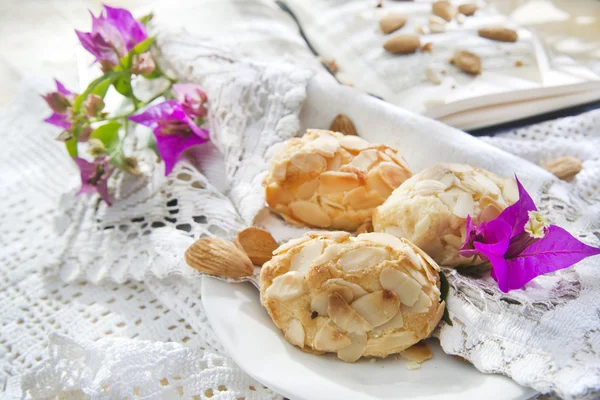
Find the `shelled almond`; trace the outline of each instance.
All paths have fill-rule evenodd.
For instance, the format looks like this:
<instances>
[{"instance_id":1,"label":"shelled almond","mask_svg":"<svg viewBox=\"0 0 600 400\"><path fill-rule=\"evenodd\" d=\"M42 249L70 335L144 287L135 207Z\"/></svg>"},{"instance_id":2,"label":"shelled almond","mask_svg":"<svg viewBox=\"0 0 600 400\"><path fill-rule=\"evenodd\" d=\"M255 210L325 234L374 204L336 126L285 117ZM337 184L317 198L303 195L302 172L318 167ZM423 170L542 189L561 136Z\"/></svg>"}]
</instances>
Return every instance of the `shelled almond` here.
<instances>
[{"instance_id":1,"label":"shelled almond","mask_svg":"<svg viewBox=\"0 0 600 400\"><path fill-rule=\"evenodd\" d=\"M247 255L254 265L262 265L271 259L273 251L279 246L270 233L262 229L251 227L238 232L235 241L236 246Z\"/></svg>"},{"instance_id":2,"label":"shelled almond","mask_svg":"<svg viewBox=\"0 0 600 400\"><path fill-rule=\"evenodd\" d=\"M437 16L444 19L445 21L450 22L455 17L457 12L455 7L448 1L435 1L432 5L432 13Z\"/></svg>"},{"instance_id":3,"label":"shelled almond","mask_svg":"<svg viewBox=\"0 0 600 400\"><path fill-rule=\"evenodd\" d=\"M397 35L389 39L385 42L383 46L385 50L391 53L398 54L410 54L416 52L420 47L420 39L417 35L407 34Z\"/></svg>"},{"instance_id":4,"label":"shelled almond","mask_svg":"<svg viewBox=\"0 0 600 400\"><path fill-rule=\"evenodd\" d=\"M478 35L485 38L492 40L504 42L516 42L518 39L518 34L515 30L499 26L491 26L478 29Z\"/></svg>"},{"instance_id":5,"label":"shelled almond","mask_svg":"<svg viewBox=\"0 0 600 400\"><path fill-rule=\"evenodd\" d=\"M465 50L461 50L456 52L452 60L452 63L465 72L473 75L477 75L481 73L481 59L475 54Z\"/></svg>"},{"instance_id":6,"label":"shelled almond","mask_svg":"<svg viewBox=\"0 0 600 400\"><path fill-rule=\"evenodd\" d=\"M229 278L238 278L252 275L254 270L251 260L231 242L218 238L206 237L198 240L191 245L185 252L185 259L188 265L202 273Z\"/></svg>"},{"instance_id":7,"label":"shelled almond","mask_svg":"<svg viewBox=\"0 0 600 400\"><path fill-rule=\"evenodd\" d=\"M553 174L559 178L563 180L570 180L581 171L583 167L582 162L578 159L574 157L570 156L563 156L541 164L542 167Z\"/></svg>"},{"instance_id":8,"label":"shelled almond","mask_svg":"<svg viewBox=\"0 0 600 400\"><path fill-rule=\"evenodd\" d=\"M379 22L380 28L384 34L388 34L393 32L401 28L405 25L407 19L405 15L396 13L390 13L381 18Z\"/></svg>"}]
</instances>

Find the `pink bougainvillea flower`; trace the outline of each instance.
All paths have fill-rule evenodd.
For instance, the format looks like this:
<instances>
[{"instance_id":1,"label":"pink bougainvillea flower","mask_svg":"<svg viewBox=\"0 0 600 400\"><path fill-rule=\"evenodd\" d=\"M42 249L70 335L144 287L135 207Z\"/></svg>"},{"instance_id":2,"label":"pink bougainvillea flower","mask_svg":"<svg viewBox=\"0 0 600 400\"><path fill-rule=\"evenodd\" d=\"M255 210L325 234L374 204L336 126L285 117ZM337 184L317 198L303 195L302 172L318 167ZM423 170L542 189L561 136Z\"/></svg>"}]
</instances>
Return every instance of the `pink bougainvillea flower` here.
<instances>
[{"instance_id":1,"label":"pink bougainvillea flower","mask_svg":"<svg viewBox=\"0 0 600 400\"><path fill-rule=\"evenodd\" d=\"M108 179L112 173L114 168L110 165L108 156L104 156L98 158L92 162L90 162L78 157L73 157L73 159L79 168L82 183L81 188L77 194L92 193L98 193L105 202L110 206L111 204L107 185Z\"/></svg>"},{"instance_id":2,"label":"pink bougainvillea flower","mask_svg":"<svg viewBox=\"0 0 600 400\"><path fill-rule=\"evenodd\" d=\"M475 225L469 216L466 223L467 236L464 244L460 251L461 255L467 257L477 256L490 263L492 268L491 275L503 292L521 288L537 276L566 268L588 257L600 254L600 249L582 243L565 230L555 225L548 225L547 221L539 214L531 197L517 179L519 191L519 201L508 207L494 220Z\"/></svg>"},{"instance_id":3,"label":"pink bougainvillea flower","mask_svg":"<svg viewBox=\"0 0 600 400\"><path fill-rule=\"evenodd\" d=\"M201 118L207 115L206 107L207 97L205 93L198 85L191 83L185 83L183 84L174 84L172 88L174 97L181 103L186 113L193 118Z\"/></svg>"},{"instance_id":4,"label":"pink bougainvillea flower","mask_svg":"<svg viewBox=\"0 0 600 400\"><path fill-rule=\"evenodd\" d=\"M137 123L150 127L155 135L158 151L165 163L165 174L167 175L172 171L180 156L187 148L203 143L209 140L209 132L197 126L191 117L186 113L182 104L175 100L167 100L167 101L148 108L142 113L129 117L129 119Z\"/></svg>"},{"instance_id":5,"label":"pink bougainvillea flower","mask_svg":"<svg viewBox=\"0 0 600 400\"><path fill-rule=\"evenodd\" d=\"M92 13L92 32L87 32L75 31L83 47L95 57L97 61L114 65L118 65L120 58L124 57L134 46L147 38L147 34L146 29L142 23L136 20L128 10L118 8L114 8L104 5L106 16L103 12L96 18Z\"/></svg>"},{"instance_id":6,"label":"pink bougainvillea flower","mask_svg":"<svg viewBox=\"0 0 600 400\"><path fill-rule=\"evenodd\" d=\"M72 92L65 88L63 84L57 80L55 80L57 90L46 94L42 96L54 113L43 121L48 123L57 126L66 130L70 130L72 126L69 116L69 111L75 96Z\"/></svg>"}]
</instances>

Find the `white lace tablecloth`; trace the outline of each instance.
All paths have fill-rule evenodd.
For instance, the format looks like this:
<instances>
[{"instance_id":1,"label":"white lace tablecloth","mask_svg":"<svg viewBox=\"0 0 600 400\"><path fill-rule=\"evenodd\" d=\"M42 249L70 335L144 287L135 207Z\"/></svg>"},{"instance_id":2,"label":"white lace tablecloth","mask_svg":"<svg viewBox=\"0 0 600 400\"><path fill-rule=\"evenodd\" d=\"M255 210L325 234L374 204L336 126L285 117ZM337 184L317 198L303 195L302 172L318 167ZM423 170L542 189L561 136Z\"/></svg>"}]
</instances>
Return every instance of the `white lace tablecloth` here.
<instances>
[{"instance_id":1,"label":"white lace tablecloth","mask_svg":"<svg viewBox=\"0 0 600 400\"><path fill-rule=\"evenodd\" d=\"M57 131L41 122L48 110L38 94L51 89L50 79L26 79L14 103L0 112L2 150L0 156L0 393L2 398L121 398L272 399L281 397L241 371L224 351L207 322L201 303L200 276L183 263L183 251L195 239L209 234L231 239L240 228L249 225L262 203L262 198L249 196L246 187L260 185L261 172L275 144L299 133L299 118L315 64L304 62L309 67L239 57L237 53L185 35L165 34L159 37L160 48L178 74L201 82L209 95L212 142L199 147L188 161L180 163L168 177L164 177L162 166L155 166L149 154L138 152L145 177L142 181L120 176L114 183L119 201L109 209L95 197L74 197L79 182L76 169L56 140ZM582 115L544 123L482 140L503 150L536 163L562 155L573 155L585 161L583 171L570 183L574 196L562 200L561 206L581 208L581 202L598 207L600 176L600 110ZM254 35L245 36L244 50L271 34L257 29ZM255 135L265 135L258 148L247 149ZM586 221L585 226L597 231L599 221ZM299 48L299 38L285 38ZM136 142L127 144L136 150Z\"/></svg>"}]
</instances>

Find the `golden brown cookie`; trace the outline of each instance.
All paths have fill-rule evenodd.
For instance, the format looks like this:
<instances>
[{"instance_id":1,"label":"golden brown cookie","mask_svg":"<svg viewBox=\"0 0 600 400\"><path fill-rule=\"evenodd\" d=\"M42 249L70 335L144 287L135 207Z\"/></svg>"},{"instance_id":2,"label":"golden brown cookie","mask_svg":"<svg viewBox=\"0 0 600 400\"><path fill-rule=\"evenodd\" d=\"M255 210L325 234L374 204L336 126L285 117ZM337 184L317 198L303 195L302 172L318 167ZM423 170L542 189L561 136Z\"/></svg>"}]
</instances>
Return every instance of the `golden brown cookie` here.
<instances>
[{"instance_id":1,"label":"golden brown cookie","mask_svg":"<svg viewBox=\"0 0 600 400\"><path fill-rule=\"evenodd\" d=\"M266 200L269 206L285 218L289 223L332 229L354 230L366 221L370 221L373 209L384 201L394 189L412 175L406 163L396 150L384 145L372 144L357 136L346 136L336 132L323 130L308 130L304 136L287 141L272 159L268 173L264 180L266 191Z\"/></svg>"},{"instance_id":2,"label":"golden brown cookie","mask_svg":"<svg viewBox=\"0 0 600 400\"><path fill-rule=\"evenodd\" d=\"M381 233L365 233L353 238L346 232L335 231L331 232L310 232L279 247L274 253L274 257L261 268L261 301L275 323L283 332L287 341L311 353L335 352L344 361L353 362L362 357L383 357L400 352L430 335L442 316L445 305L439 298L439 268L429 256L407 240Z\"/></svg>"},{"instance_id":3,"label":"golden brown cookie","mask_svg":"<svg viewBox=\"0 0 600 400\"><path fill-rule=\"evenodd\" d=\"M464 164L437 164L415 175L402 184L373 214L373 224L375 232L386 232L398 237L406 238L425 251L440 265L451 266L467 263L472 261L457 254L465 239L466 215L470 215L474 222L478 223L496 218L507 206L512 204L519 198L515 178L502 178L490 172Z\"/></svg>"}]
</instances>

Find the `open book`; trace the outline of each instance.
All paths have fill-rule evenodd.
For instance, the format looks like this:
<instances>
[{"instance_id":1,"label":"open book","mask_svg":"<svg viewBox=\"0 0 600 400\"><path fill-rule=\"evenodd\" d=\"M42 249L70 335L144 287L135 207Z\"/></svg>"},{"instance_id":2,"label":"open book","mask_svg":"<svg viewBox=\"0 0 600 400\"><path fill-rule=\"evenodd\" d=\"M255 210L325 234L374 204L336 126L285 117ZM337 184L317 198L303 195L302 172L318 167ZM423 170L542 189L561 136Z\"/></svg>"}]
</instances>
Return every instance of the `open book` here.
<instances>
[{"instance_id":1,"label":"open book","mask_svg":"<svg viewBox=\"0 0 600 400\"><path fill-rule=\"evenodd\" d=\"M337 79L401 107L442 121L450 125L467 130L490 126L593 101L600 100L600 77L587 67L551 55L533 31L517 26L493 7L482 2L474 16L457 19L445 24L445 32L420 35L421 44L431 43L432 52L422 51L407 55L390 54L383 49L383 42L397 34L416 34L421 27L428 25L431 15L431 1L412 2L386 1L382 8L375 8L375 2L360 0L285 0L286 4L296 16L310 43L321 56L336 63L339 68ZM475 76L468 75L449 63L456 50L467 50L478 55L482 61L482 74ZM506 43L478 37L477 31L480 27L500 25L517 30L520 39L514 43ZM408 18L406 24L396 32L384 36L379 27L379 19L390 12L400 12ZM461 0L456 5L466 2Z\"/></svg>"}]
</instances>

